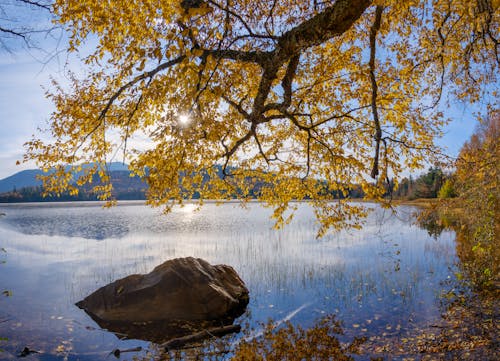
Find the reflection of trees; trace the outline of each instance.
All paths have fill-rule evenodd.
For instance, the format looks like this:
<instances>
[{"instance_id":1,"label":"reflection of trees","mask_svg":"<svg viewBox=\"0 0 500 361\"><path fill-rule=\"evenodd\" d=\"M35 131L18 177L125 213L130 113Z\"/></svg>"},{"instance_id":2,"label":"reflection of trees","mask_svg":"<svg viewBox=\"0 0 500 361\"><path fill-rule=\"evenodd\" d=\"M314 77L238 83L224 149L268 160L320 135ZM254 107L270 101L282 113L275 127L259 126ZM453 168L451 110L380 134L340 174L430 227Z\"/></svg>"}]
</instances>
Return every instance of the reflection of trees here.
<instances>
[{"instance_id":1,"label":"reflection of trees","mask_svg":"<svg viewBox=\"0 0 500 361\"><path fill-rule=\"evenodd\" d=\"M477 238L477 233L473 232L469 227L463 225L459 231L457 231L456 242L457 255L460 260L460 267L463 272L465 277L477 291L484 292L495 291L499 294L499 271L500 253L498 248L484 242Z\"/></svg>"},{"instance_id":2,"label":"reflection of trees","mask_svg":"<svg viewBox=\"0 0 500 361\"><path fill-rule=\"evenodd\" d=\"M295 360L333 360L346 361L355 360L358 354L365 360L404 359L441 360L458 360L462 359L481 360L497 360L498 353L495 347L494 336L496 331L492 304L481 313L476 312L480 302L472 299L468 307L455 300L449 304L442 318L431 325L416 326L404 334L389 335L384 332L370 337L355 337L348 343L342 342L346 337L340 321L333 315L321 319L307 329L287 323L281 327L276 327L276 323L268 322L258 337L252 337L252 331L247 330L245 335L239 341L232 337L228 337L196 345L191 345L185 349L168 352L168 359L175 360L195 359L200 360L222 360L245 361L264 360L268 361ZM154 354L166 356L164 351L153 345Z\"/></svg>"},{"instance_id":3,"label":"reflection of trees","mask_svg":"<svg viewBox=\"0 0 500 361\"><path fill-rule=\"evenodd\" d=\"M493 247L491 240L488 236L495 233L495 225L490 223L477 225L478 217L477 213L471 214L467 208L455 209L447 209L442 207L422 210L417 219L417 224L428 232L430 236L437 238L444 230L448 229L454 231L456 235L456 249L457 255L460 261L458 265L463 273L460 278L464 277L477 290L484 291L488 288L492 288L496 283L498 286L498 280L500 257L500 253L497 247Z\"/></svg>"},{"instance_id":4,"label":"reflection of trees","mask_svg":"<svg viewBox=\"0 0 500 361\"><path fill-rule=\"evenodd\" d=\"M253 339L248 341L242 341L237 347L234 354L233 360L239 361L250 360L302 360L307 359L330 360L355 360L349 355L357 352L358 346L364 342L366 338L355 338L349 345L342 345L337 336L343 334L343 331L339 321L335 319L335 316L327 316L319 321L316 325L308 329L304 329L299 326L294 326L289 323L284 327L276 330L271 322L266 326L262 337Z\"/></svg>"},{"instance_id":5,"label":"reflection of trees","mask_svg":"<svg viewBox=\"0 0 500 361\"><path fill-rule=\"evenodd\" d=\"M442 232L446 228L441 221L439 213L434 209L425 209L420 212L417 218L417 222L418 226L426 230L430 236L436 238L440 236Z\"/></svg>"},{"instance_id":6,"label":"reflection of trees","mask_svg":"<svg viewBox=\"0 0 500 361\"><path fill-rule=\"evenodd\" d=\"M442 205L436 209L424 210L418 218L418 224L436 238L445 229L452 229L456 234L456 251L460 271L457 275L457 279L465 281L461 286L469 286L458 293L457 283L443 300L446 306L446 310L438 325L433 329L425 329L408 341L407 346L421 353L431 353L446 359L459 359L496 360L500 358L495 341L498 337L498 329L496 325L498 321L500 308L499 265L500 260L498 248L494 246L495 227L499 227L497 222L484 221L492 216L488 212L488 205L483 205L482 209L470 207L469 200L458 199L444 204L449 208Z\"/></svg>"},{"instance_id":7,"label":"reflection of trees","mask_svg":"<svg viewBox=\"0 0 500 361\"><path fill-rule=\"evenodd\" d=\"M332 315L321 319L311 328L305 329L299 326L295 326L288 322L280 327L272 321L263 326L263 331L256 336L252 334L252 330L248 330L246 335L238 341L233 338L225 338L201 345L197 348L179 350L169 353L169 359L176 360L194 359L213 360L227 360L229 354L231 360L242 361L265 360L269 361L294 360L330 360L347 361L354 360L352 355L357 353L361 344L366 341L366 338L356 338L348 344L342 343L338 337L344 333L340 321ZM156 351L161 354L161 350Z\"/></svg>"}]
</instances>

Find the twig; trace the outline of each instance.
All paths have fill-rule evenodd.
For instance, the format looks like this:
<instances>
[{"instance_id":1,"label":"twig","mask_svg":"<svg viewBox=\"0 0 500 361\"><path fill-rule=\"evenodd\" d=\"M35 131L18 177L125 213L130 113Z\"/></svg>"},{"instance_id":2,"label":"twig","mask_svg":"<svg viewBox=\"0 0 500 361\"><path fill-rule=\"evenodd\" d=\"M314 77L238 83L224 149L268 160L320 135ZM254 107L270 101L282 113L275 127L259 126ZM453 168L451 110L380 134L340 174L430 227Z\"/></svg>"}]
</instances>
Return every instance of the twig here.
<instances>
[{"instance_id":1,"label":"twig","mask_svg":"<svg viewBox=\"0 0 500 361\"><path fill-rule=\"evenodd\" d=\"M224 336L224 335L232 333L238 333L241 329L241 325L229 325L225 326L204 330L187 336L172 339L160 345L160 347L165 349L165 351L173 350L183 348L187 344L203 340L207 338Z\"/></svg>"}]
</instances>

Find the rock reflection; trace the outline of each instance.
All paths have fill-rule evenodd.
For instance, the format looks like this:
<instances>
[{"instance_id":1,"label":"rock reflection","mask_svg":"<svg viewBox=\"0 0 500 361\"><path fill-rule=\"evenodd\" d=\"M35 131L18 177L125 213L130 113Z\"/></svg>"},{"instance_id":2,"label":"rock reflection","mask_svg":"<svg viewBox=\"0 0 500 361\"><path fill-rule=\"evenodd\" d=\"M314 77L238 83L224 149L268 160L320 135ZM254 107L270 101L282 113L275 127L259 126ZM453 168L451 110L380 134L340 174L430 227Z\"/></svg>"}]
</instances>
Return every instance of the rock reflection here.
<instances>
[{"instance_id":1,"label":"rock reflection","mask_svg":"<svg viewBox=\"0 0 500 361\"><path fill-rule=\"evenodd\" d=\"M221 323L215 321L191 322L184 320L166 320L137 322L117 321L107 321L99 318L90 312L85 310L88 315L104 330L114 333L120 339L133 339L147 341L162 345L170 340L193 334L200 331L214 327Z\"/></svg>"}]
</instances>

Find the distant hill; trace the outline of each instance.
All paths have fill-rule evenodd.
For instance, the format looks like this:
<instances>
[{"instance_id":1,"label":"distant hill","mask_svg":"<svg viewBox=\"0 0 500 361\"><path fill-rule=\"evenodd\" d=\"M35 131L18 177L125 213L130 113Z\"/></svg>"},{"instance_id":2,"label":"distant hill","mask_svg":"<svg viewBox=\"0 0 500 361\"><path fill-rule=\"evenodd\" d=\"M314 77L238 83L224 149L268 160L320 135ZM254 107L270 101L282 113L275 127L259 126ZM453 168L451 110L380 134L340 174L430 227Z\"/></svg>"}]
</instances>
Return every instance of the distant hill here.
<instances>
[{"instance_id":1,"label":"distant hill","mask_svg":"<svg viewBox=\"0 0 500 361\"><path fill-rule=\"evenodd\" d=\"M88 201L97 200L97 196L90 190L93 186L98 185L100 181L99 177L95 175L91 185L87 184L79 188L79 193L76 195L70 195L67 191L59 196L49 196L43 197L42 182L36 179L37 175L45 174L40 170L26 170L17 173L0 181L0 203L35 202L79 201ZM109 173L113 187L112 194L113 198L119 200L142 200L146 199L146 191L148 187L147 183L137 176L131 176L130 172L126 164L115 162L108 165ZM218 177L223 177L222 166L216 165L216 173ZM208 180L208 174L203 171L203 179ZM197 199L200 195L196 193L192 196ZM256 184L256 189L261 187ZM79 174L75 174L76 179ZM180 177L184 176L181 172Z\"/></svg>"},{"instance_id":2,"label":"distant hill","mask_svg":"<svg viewBox=\"0 0 500 361\"><path fill-rule=\"evenodd\" d=\"M68 193L64 193L59 196L52 196L42 197L43 191L41 181L37 180L35 176L45 174L40 170L24 170L4 179L0 180L0 203L29 202L84 201L90 201L97 200L97 196L92 192L91 188L95 185L99 184L100 180L96 174L91 185L85 185L79 188L79 195L71 195ZM146 199L147 183L137 176L131 176L127 165L122 163L115 162L108 166L111 182L113 186L112 197L117 200L142 200ZM251 188L250 197L257 197L265 183L254 179L248 179ZM361 198L364 196L361 186L354 186L349 192L350 198ZM221 178L223 177L222 166L216 165L216 175ZM333 199L346 197L344 195L334 191L331 194ZM208 180L208 173L203 171L202 173L204 181ZM231 197L237 198L239 194L237 190ZM192 198L198 198L199 194L195 193ZM181 172L180 177L184 177Z\"/></svg>"},{"instance_id":3,"label":"distant hill","mask_svg":"<svg viewBox=\"0 0 500 361\"><path fill-rule=\"evenodd\" d=\"M36 177L45 173L40 170L25 170L17 173L4 179L0 180L0 203L23 202L71 201L82 201L97 200L96 195L91 190L92 186L86 185L81 187L78 195L71 195L64 193L59 197L51 196L43 197L42 182ZM145 194L147 187L146 183L136 176L131 177L127 165L116 162L108 165L109 174L113 185L113 198L120 200L138 200L145 199ZM92 185L99 184L99 179L96 175Z\"/></svg>"},{"instance_id":4,"label":"distant hill","mask_svg":"<svg viewBox=\"0 0 500 361\"><path fill-rule=\"evenodd\" d=\"M41 186L42 182L36 179L37 175L43 174L42 170L24 170L1 180L0 181L0 193L8 192L26 187L32 187Z\"/></svg>"},{"instance_id":5,"label":"distant hill","mask_svg":"<svg viewBox=\"0 0 500 361\"><path fill-rule=\"evenodd\" d=\"M21 171L10 176L0 180L0 193L10 192L14 190L18 190L22 188L31 187L38 187L42 185L41 181L37 179L37 175L42 175L45 173L41 170L33 169ZM128 165L124 164L120 162L113 162L109 164L109 171L128 171Z\"/></svg>"}]
</instances>

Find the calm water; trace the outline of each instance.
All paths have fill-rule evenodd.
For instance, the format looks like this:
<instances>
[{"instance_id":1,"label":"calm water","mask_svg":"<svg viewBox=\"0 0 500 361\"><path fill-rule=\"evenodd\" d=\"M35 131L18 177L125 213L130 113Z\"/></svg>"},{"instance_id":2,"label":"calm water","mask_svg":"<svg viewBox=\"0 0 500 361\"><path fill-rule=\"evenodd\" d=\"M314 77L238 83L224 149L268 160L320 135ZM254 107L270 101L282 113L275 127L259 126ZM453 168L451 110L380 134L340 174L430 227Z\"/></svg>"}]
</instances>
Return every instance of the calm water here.
<instances>
[{"instance_id":1,"label":"calm water","mask_svg":"<svg viewBox=\"0 0 500 361\"><path fill-rule=\"evenodd\" d=\"M7 214L0 218L0 246L7 250L2 256L5 263L0 266L0 291L10 290L13 296L0 298L0 336L9 339L0 343L0 358L13 358L26 346L44 353L31 355L28 359L53 360L57 359L84 360L108 359L110 350L149 346L147 342L136 340L121 340L115 335L99 328L87 315L74 304L103 285L130 274L149 272L156 266L172 258L189 256L200 257L214 264L224 263L233 266L247 284L251 299L247 313L237 321L258 329L261 322L290 318L293 323L310 326L323 315L333 313L343 322L346 337L387 334L404 336L415 325L431 324L439 315L440 294L454 272L455 253L453 232L444 232L436 239L412 223L412 207L399 207L397 216L376 207L362 230L337 233L319 240L315 238L317 228L311 211L306 204L301 204L293 222L283 230L275 231L269 218L270 211L253 202L245 210L232 203L219 206L207 204L197 213L188 205L167 215L136 202L125 202L114 208L104 209L94 203L2 205L0 211ZM133 354L126 354L121 359L132 359Z\"/></svg>"}]
</instances>

